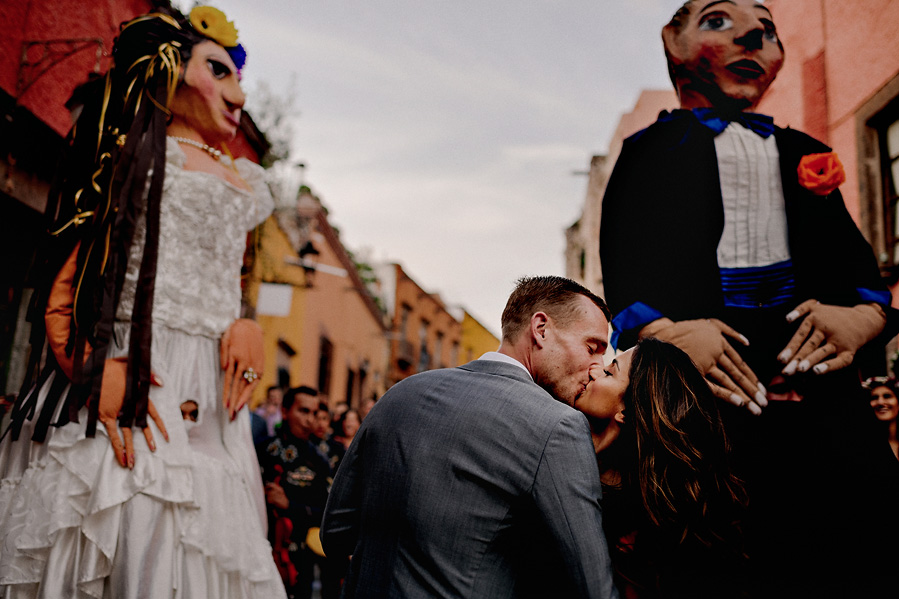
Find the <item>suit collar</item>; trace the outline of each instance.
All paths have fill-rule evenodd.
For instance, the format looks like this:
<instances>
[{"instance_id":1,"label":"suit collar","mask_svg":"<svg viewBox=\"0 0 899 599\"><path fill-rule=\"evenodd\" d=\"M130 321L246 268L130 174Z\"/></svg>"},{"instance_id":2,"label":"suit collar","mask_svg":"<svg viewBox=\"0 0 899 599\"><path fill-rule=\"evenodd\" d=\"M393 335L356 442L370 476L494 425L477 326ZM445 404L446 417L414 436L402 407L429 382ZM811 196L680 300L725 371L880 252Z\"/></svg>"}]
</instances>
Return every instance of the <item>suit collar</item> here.
<instances>
[{"instance_id":1,"label":"suit collar","mask_svg":"<svg viewBox=\"0 0 899 599\"><path fill-rule=\"evenodd\" d=\"M528 372L524 369L516 365L505 362L493 360L483 360L479 359L460 366L459 368L468 371L503 376L531 384L536 384Z\"/></svg>"}]
</instances>

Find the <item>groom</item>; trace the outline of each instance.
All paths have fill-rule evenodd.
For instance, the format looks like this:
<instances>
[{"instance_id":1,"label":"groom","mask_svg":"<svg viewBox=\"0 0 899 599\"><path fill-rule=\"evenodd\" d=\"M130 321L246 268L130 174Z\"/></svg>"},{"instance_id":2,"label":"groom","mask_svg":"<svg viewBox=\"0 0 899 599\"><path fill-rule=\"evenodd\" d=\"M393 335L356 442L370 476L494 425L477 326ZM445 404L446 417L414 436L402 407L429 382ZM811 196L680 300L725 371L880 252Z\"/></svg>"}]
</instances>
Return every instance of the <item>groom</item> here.
<instances>
[{"instance_id":1,"label":"groom","mask_svg":"<svg viewBox=\"0 0 899 599\"><path fill-rule=\"evenodd\" d=\"M501 598L546 596L616 598L599 505L601 491L589 427L584 416L571 407L586 387L591 366L601 367L608 342L609 312L604 301L576 283L558 276L520 279L503 312L501 348L459 368L429 371L406 379L392 387L369 413L337 472L326 507L321 537L328 556L353 554L343 594L347 598L438 597Z\"/></svg>"}]
</instances>

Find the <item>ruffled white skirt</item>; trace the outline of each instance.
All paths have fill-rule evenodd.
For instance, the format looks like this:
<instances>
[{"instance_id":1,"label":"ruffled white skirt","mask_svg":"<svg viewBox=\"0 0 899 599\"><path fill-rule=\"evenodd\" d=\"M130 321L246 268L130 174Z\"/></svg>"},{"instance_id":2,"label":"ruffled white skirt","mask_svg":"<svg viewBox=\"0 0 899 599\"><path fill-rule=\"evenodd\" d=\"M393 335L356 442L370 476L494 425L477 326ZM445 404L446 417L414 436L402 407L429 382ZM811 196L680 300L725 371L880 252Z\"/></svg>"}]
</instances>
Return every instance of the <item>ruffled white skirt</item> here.
<instances>
[{"instance_id":1,"label":"ruffled white skirt","mask_svg":"<svg viewBox=\"0 0 899 599\"><path fill-rule=\"evenodd\" d=\"M261 478L252 444L247 409L231 422L221 404L222 385L218 341L154 325L152 370L162 379L163 387L151 387L151 397L171 437L167 444L153 422L149 423L158 449L151 453L141 432L134 431L135 467L131 470L118 466L104 426L98 425L95 438L85 438L86 409L81 412L81 422L50 429L46 443L31 443L31 423L26 423L17 442L4 437L0 453L0 598L83 598L269 599L286 597L265 533L265 509ZM183 420L179 406L190 399L200 406L197 423ZM113 356L123 354L128 325L122 324L116 330L120 343ZM39 395L38 412L52 381L52 377Z\"/></svg>"}]
</instances>

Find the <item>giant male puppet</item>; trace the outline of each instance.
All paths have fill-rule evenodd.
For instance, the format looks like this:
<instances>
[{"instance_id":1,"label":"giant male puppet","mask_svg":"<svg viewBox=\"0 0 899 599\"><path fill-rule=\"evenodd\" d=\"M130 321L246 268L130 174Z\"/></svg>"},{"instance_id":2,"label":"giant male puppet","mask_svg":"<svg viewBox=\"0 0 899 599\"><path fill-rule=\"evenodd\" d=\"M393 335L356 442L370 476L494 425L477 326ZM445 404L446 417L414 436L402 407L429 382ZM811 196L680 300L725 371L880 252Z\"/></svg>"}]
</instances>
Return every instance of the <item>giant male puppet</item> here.
<instances>
[{"instance_id":1,"label":"giant male puppet","mask_svg":"<svg viewBox=\"0 0 899 599\"><path fill-rule=\"evenodd\" d=\"M750 495L751 518L745 522L757 596L878 596L886 565L897 560L870 549L897 529L895 513L885 514L872 506L895 504L899 467L869 433L871 422L860 394L856 356L884 331L891 297L880 276L872 251L849 215L837 188L843 179L842 167L827 146L796 130L775 126L772 118L752 112L782 66L785 55L770 8L752 0L692 0L679 9L662 33L670 73L682 108L661 114L654 124L626 140L603 199L600 250L607 299L615 315L613 343L623 349L646 335L668 340L685 350L702 370L716 394L729 403L728 424ZM788 396L802 401L773 401Z\"/></svg>"}]
</instances>

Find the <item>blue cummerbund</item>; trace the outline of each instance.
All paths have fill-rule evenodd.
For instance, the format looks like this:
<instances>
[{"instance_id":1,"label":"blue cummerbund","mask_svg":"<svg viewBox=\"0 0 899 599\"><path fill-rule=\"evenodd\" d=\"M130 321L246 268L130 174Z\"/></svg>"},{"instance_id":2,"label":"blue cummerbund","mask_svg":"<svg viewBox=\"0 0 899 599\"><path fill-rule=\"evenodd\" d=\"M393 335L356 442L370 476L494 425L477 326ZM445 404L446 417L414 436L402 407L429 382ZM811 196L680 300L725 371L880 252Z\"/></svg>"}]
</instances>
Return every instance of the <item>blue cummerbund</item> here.
<instances>
[{"instance_id":1,"label":"blue cummerbund","mask_svg":"<svg viewBox=\"0 0 899 599\"><path fill-rule=\"evenodd\" d=\"M748 308L764 308L775 307L789 302L794 296L795 284L792 261L788 260L761 267L737 268L720 268L721 282L725 305L729 307Z\"/></svg>"}]
</instances>

